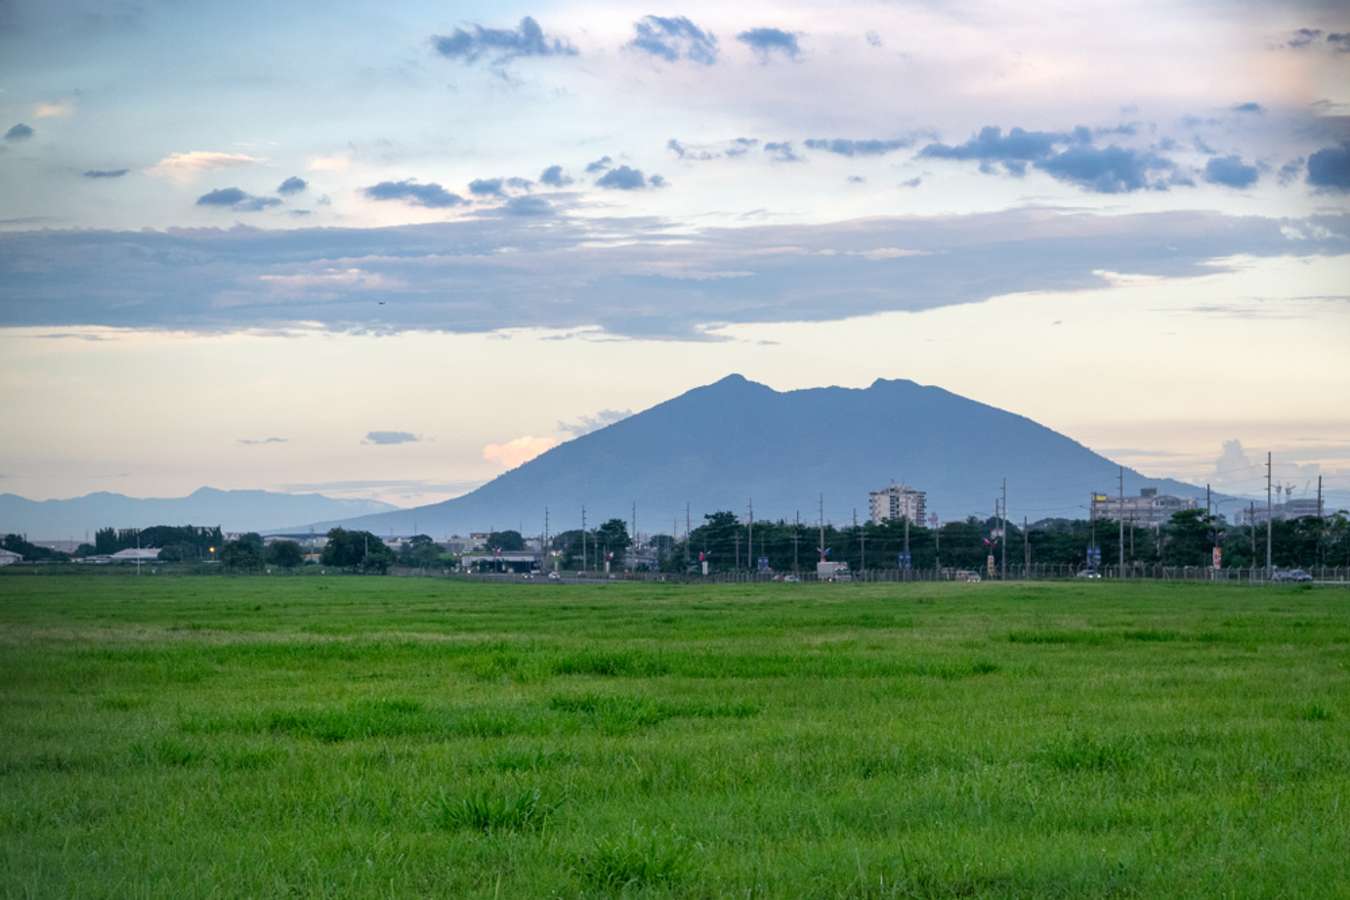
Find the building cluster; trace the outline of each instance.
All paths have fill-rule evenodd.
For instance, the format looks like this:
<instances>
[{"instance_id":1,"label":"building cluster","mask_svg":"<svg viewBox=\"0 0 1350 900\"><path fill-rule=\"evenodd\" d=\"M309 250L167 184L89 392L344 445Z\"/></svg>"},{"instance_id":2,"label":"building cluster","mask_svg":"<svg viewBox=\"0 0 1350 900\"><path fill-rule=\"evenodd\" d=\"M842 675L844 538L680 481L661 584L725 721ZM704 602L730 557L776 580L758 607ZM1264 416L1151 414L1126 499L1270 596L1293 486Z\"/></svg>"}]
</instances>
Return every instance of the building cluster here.
<instances>
[{"instance_id":1,"label":"building cluster","mask_svg":"<svg viewBox=\"0 0 1350 900\"><path fill-rule=\"evenodd\" d=\"M1175 513L1197 508L1199 503L1195 499L1159 494L1156 488L1142 488L1137 496L1122 496L1103 493L1093 493L1091 501L1091 515L1093 519L1106 519L1123 522L1137 526L1156 527L1168 524Z\"/></svg>"},{"instance_id":2,"label":"building cluster","mask_svg":"<svg viewBox=\"0 0 1350 900\"><path fill-rule=\"evenodd\" d=\"M1326 514L1317 498L1310 498L1289 499L1282 503L1273 504L1269 510L1262 504L1254 504L1241 511L1241 522L1246 525L1256 525L1263 524L1270 520L1279 521L1309 517L1321 517Z\"/></svg>"},{"instance_id":3,"label":"building cluster","mask_svg":"<svg viewBox=\"0 0 1350 900\"><path fill-rule=\"evenodd\" d=\"M869 493L869 507L870 521L877 526L887 521L897 521L908 519L911 523L920 524L926 522L926 492L904 485L893 484L883 489Z\"/></svg>"}]
</instances>

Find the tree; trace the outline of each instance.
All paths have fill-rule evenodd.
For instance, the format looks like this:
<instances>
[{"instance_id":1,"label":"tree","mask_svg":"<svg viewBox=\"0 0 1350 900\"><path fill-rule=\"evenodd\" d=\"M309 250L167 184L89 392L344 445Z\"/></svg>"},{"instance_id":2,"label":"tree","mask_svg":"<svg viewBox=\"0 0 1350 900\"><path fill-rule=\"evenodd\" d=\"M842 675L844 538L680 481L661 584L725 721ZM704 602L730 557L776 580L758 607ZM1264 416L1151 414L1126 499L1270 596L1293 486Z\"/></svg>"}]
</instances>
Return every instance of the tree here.
<instances>
[{"instance_id":1,"label":"tree","mask_svg":"<svg viewBox=\"0 0 1350 900\"><path fill-rule=\"evenodd\" d=\"M411 538L401 549L399 555L399 565L421 568L436 566L441 563L441 550L430 536L424 534L420 534Z\"/></svg>"},{"instance_id":2,"label":"tree","mask_svg":"<svg viewBox=\"0 0 1350 900\"><path fill-rule=\"evenodd\" d=\"M357 569L361 571L384 573L393 561L393 554L380 538L367 531L350 531L340 528L333 528L328 534L328 541L323 550L322 561L326 565Z\"/></svg>"},{"instance_id":3,"label":"tree","mask_svg":"<svg viewBox=\"0 0 1350 900\"><path fill-rule=\"evenodd\" d=\"M250 532L242 535L237 539L226 542L223 546L221 554L222 561L227 568L234 569L262 569L264 557L264 545L260 534Z\"/></svg>"},{"instance_id":4,"label":"tree","mask_svg":"<svg viewBox=\"0 0 1350 900\"><path fill-rule=\"evenodd\" d=\"M627 531L627 525L623 519L612 518L601 525L595 532L595 538L603 553L612 554L613 561L616 565L621 564L631 543L631 539Z\"/></svg>"},{"instance_id":5,"label":"tree","mask_svg":"<svg viewBox=\"0 0 1350 900\"><path fill-rule=\"evenodd\" d=\"M497 531L489 533L487 540L488 549L499 549L504 552L514 552L523 550L525 546L524 537L517 531L513 530Z\"/></svg>"},{"instance_id":6,"label":"tree","mask_svg":"<svg viewBox=\"0 0 1350 900\"><path fill-rule=\"evenodd\" d=\"M291 540L278 540L267 546L265 559L268 563L284 568L296 568L304 563L304 553L299 543Z\"/></svg>"}]
</instances>

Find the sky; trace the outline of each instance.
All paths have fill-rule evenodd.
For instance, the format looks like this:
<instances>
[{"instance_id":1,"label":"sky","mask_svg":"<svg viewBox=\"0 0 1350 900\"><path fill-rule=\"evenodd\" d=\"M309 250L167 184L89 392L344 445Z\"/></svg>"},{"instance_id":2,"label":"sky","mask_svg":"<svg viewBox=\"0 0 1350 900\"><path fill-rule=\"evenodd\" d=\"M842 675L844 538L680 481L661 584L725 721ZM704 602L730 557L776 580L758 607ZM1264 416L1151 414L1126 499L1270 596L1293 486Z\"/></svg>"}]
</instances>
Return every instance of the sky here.
<instances>
[{"instance_id":1,"label":"sky","mask_svg":"<svg viewBox=\"0 0 1350 900\"><path fill-rule=\"evenodd\" d=\"M1264 491L1264 453L1275 453L1280 482L1350 491L1350 129L1350 13L1340 3L1000 2L687 3L665 8L613 3L216 3L0 0L0 383L8 411L0 439L0 491L41 499L105 490L141 496L180 496L199 486L309 491L413 505L459 495L562 441L735 371L781 390L900 377L934 385L1028 416L1148 475L1177 477L1232 492Z\"/></svg>"}]
</instances>

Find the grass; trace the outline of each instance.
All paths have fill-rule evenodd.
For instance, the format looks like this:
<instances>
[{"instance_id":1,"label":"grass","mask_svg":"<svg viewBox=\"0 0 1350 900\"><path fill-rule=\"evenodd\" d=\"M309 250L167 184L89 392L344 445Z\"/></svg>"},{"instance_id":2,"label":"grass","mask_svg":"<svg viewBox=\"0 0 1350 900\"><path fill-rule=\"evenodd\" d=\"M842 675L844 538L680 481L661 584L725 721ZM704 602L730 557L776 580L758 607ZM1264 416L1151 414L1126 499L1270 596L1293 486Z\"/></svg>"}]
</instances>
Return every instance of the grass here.
<instances>
[{"instance_id":1,"label":"grass","mask_svg":"<svg viewBox=\"0 0 1350 900\"><path fill-rule=\"evenodd\" d=\"M0 896L950 897L1350 896L1350 593L1155 584L933 585L498 585L401 578L0 577Z\"/></svg>"}]
</instances>

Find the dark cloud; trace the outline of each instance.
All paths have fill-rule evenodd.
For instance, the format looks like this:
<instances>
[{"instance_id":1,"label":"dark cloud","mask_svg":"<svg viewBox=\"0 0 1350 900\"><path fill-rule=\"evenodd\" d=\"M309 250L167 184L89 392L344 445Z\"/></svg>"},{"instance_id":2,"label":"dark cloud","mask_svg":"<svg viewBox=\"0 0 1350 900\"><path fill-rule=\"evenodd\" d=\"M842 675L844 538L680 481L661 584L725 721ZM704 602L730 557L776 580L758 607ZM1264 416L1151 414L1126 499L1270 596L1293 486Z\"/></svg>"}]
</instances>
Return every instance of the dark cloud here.
<instances>
[{"instance_id":1,"label":"dark cloud","mask_svg":"<svg viewBox=\"0 0 1350 900\"><path fill-rule=\"evenodd\" d=\"M444 208L458 206L468 202L458 195L447 191L437 183L419 183L413 180L405 180L397 182L385 181L363 189L363 193L367 198L380 201L395 200L402 200L411 205L433 208Z\"/></svg>"},{"instance_id":2,"label":"dark cloud","mask_svg":"<svg viewBox=\"0 0 1350 900\"><path fill-rule=\"evenodd\" d=\"M510 191L527 191L532 187L532 183L527 179L516 177L507 178L497 177L496 178L478 179L471 181L468 186L471 194L481 197L506 197Z\"/></svg>"},{"instance_id":3,"label":"dark cloud","mask_svg":"<svg viewBox=\"0 0 1350 900\"><path fill-rule=\"evenodd\" d=\"M671 62L685 59L706 65L715 64L718 54L718 41L712 33L701 29L684 16L668 17L648 15L634 24L635 36L627 46Z\"/></svg>"},{"instance_id":4,"label":"dark cloud","mask_svg":"<svg viewBox=\"0 0 1350 900\"><path fill-rule=\"evenodd\" d=\"M16 142L28 140L34 136L35 132L31 127L23 123L19 123L12 126L4 135L4 140L10 142Z\"/></svg>"},{"instance_id":5,"label":"dark cloud","mask_svg":"<svg viewBox=\"0 0 1350 900\"><path fill-rule=\"evenodd\" d=\"M1345 143L1337 147L1330 147L1319 150L1308 157L1306 182L1310 185L1320 189L1342 191L1350 191L1350 143Z\"/></svg>"},{"instance_id":6,"label":"dark cloud","mask_svg":"<svg viewBox=\"0 0 1350 900\"><path fill-rule=\"evenodd\" d=\"M1034 163L1035 167L1058 179L1075 184L1087 190L1098 193L1123 193L1148 188L1162 190L1174 183L1182 183L1158 177L1159 172L1172 172L1176 167L1171 161L1152 152L1114 146L1099 148L1088 146L1072 146L1060 153Z\"/></svg>"},{"instance_id":7,"label":"dark cloud","mask_svg":"<svg viewBox=\"0 0 1350 900\"><path fill-rule=\"evenodd\" d=\"M912 139L871 139L857 140L836 138L832 139L815 138L805 140L804 144L807 148L850 157L882 155L913 145Z\"/></svg>"},{"instance_id":8,"label":"dark cloud","mask_svg":"<svg viewBox=\"0 0 1350 900\"><path fill-rule=\"evenodd\" d=\"M1322 37L1323 33L1320 29L1300 28L1291 33L1285 43L1285 46L1292 49L1302 49L1316 43Z\"/></svg>"},{"instance_id":9,"label":"dark cloud","mask_svg":"<svg viewBox=\"0 0 1350 900\"><path fill-rule=\"evenodd\" d=\"M922 183L922 177L917 176L900 183L900 187L909 188L918 188Z\"/></svg>"},{"instance_id":10,"label":"dark cloud","mask_svg":"<svg viewBox=\"0 0 1350 900\"><path fill-rule=\"evenodd\" d=\"M749 46L763 61L767 62L772 53L780 53L790 59L797 59L800 54L800 48L796 34L772 27L760 27L741 32L737 36L737 40Z\"/></svg>"},{"instance_id":11,"label":"dark cloud","mask_svg":"<svg viewBox=\"0 0 1350 900\"><path fill-rule=\"evenodd\" d=\"M1303 174L1306 164L1306 159L1302 156L1284 163L1279 169L1277 174L1278 182L1281 186L1285 186L1294 182Z\"/></svg>"},{"instance_id":12,"label":"dark cloud","mask_svg":"<svg viewBox=\"0 0 1350 900\"><path fill-rule=\"evenodd\" d=\"M240 212L255 212L282 204L279 199L271 197L263 197L251 195L236 187L229 187L211 191L199 197L195 203L199 206L225 208Z\"/></svg>"},{"instance_id":13,"label":"dark cloud","mask_svg":"<svg viewBox=\"0 0 1350 900\"><path fill-rule=\"evenodd\" d=\"M862 184L866 182L866 178L858 175L849 175L847 178L847 182L851 184Z\"/></svg>"},{"instance_id":14,"label":"dark cloud","mask_svg":"<svg viewBox=\"0 0 1350 900\"><path fill-rule=\"evenodd\" d=\"M876 47L880 47L884 44L881 36L876 30L870 30L865 33L865 39L870 46Z\"/></svg>"},{"instance_id":15,"label":"dark cloud","mask_svg":"<svg viewBox=\"0 0 1350 900\"><path fill-rule=\"evenodd\" d=\"M250 446L287 443L287 439L282 437L266 437L256 439L244 438L238 439L237 443L243 445Z\"/></svg>"},{"instance_id":16,"label":"dark cloud","mask_svg":"<svg viewBox=\"0 0 1350 900\"><path fill-rule=\"evenodd\" d=\"M126 168L120 169L96 170L88 170L82 173L82 177L93 179L114 179L124 177L130 170Z\"/></svg>"},{"instance_id":17,"label":"dark cloud","mask_svg":"<svg viewBox=\"0 0 1350 900\"><path fill-rule=\"evenodd\" d=\"M547 186L559 188L567 186L573 183L573 179L566 175L561 165L552 165L543 170L539 177L539 182Z\"/></svg>"},{"instance_id":18,"label":"dark cloud","mask_svg":"<svg viewBox=\"0 0 1350 900\"><path fill-rule=\"evenodd\" d=\"M802 157L796 153L790 142L766 142L764 145L764 151L770 155L772 160L776 162L799 162L803 161Z\"/></svg>"},{"instance_id":19,"label":"dark cloud","mask_svg":"<svg viewBox=\"0 0 1350 900\"><path fill-rule=\"evenodd\" d=\"M595 182L596 186L607 189L626 190L641 190L649 187L656 188L665 186L666 182L659 174L646 178L641 170L635 169L625 165L621 165L608 171Z\"/></svg>"},{"instance_id":20,"label":"dark cloud","mask_svg":"<svg viewBox=\"0 0 1350 900\"><path fill-rule=\"evenodd\" d=\"M291 195L306 191L308 184L304 179L297 176L292 176L287 178L277 187L276 192L283 195Z\"/></svg>"},{"instance_id":21,"label":"dark cloud","mask_svg":"<svg viewBox=\"0 0 1350 900\"><path fill-rule=\"evenodd\" d=\"M586 174L593 174L605 171L612 167L613 161L610 156L606 155L589 163L585 168Z\"/></svg>"},{"instance_id":22,"label":"dark cloud","mask_svg":"<svg viewBox=\"0 0 1350 900\"><path fill-rule=\"evenodd\" d=\"M377 430L368 432L363 443L378 445L393 445L417 442L421 439L416 435L410 432L400 431Z\"/></svg>"},{"instance_id":23,"label":"dark cloud","mask_svg":"<svg viewBox=\"0 0 1350 900\"><path fill-rule=\"evenodd\" d=\"M1265 108L1260 104L1254 101L1249 101L1234 105L1231 110L1237 113L1248 113L1260 115L1265 114Z\"/></svg>"},{"instance_id":24,"label":"dark cloud","mask_svg":"<svg viewBox=\"0 0 1350 900\"><path fill-rule=\"evenodd\" d=\"M518 196L510 199L498 209L503 213L514 216L547 216L554 214L554 207L545 199L541 197L525 196Z\"/></svg>"},{"instance_id":25,"label":"dark cloud","mask_svg":"<svg viewBox=\"0 0 1350 900\"><path fill-rule=\"evenodd\" d=\"M438 35L432 37L432 45L437 53L445 58L471 63L486 58L492 65L500 65L520 57L574 56L578 52L565 39L547 37L535 19L526 15L515 29L486 28L480 25L472 25L467 29L458 27L450 36Z\"/></svg>"},{"instance_id":26,"label":"dark cloud","mask_svg":"<svg viewBox=\"0 0 1350 900\"><path fill-rule=\"evenodd\" d=\"M0 233L0 326L63 330L86 326L218 332L317 326L335 331L421 331L486 332L509 328L602 329L614 336L699 339L710 324L821 321L982 301L993 295L1100 288L1102 271L1187 278L1225 270L1227 257L1340 255L1350 252L1350 214L1291 219L1197 211L1106 215L1060 210L1024 209L971 215L880 217L822 225L762 225L694 229L650 217L603 218L556 215L541 229L536 217L482 214L452 221L384 228L203 228L160 231L36 230Z\"/></svg>"},{"instance_id":27,"label":"dark cloud","mask_svg":"<svg viewBox=\"0 0 1350 900\"><path fill-rule=\"evenodd\" d=\"M1245 188L1255 183L1260 178L1257 166L1246 164L1237 154L1223 157L1214 157L1208 160L1204 172L1205 182L1235 188Z\"/></svg>"},{"instance_id":28,"label":"dark cloud","mask_svg":"<svg viewBox=\"0 0 1350 900\"><path fill-rule=\"evenodd\" d=\"M988 126L961 145L929 144L920 151L919 157L978 161L982 172L992 175L1000 171L1015 177L1023 177L1031 166L1056 178L1098 193L1123 193L1145 188L1162 189L1187 182L1176 171L1175 163L1153 151L1114 146L1099 147L1093 146L1093 133L1081 125L1068 132L1029 131L1014 127L1005 135L999 127Z\"/></svg>"},{"instance_id":29,"label":"dark cloud","mask_svg":"<svg viewBox=\"0 0 1350 900\"><path fill-rule=\"evenodd\" d=\"M1338 52L1350 52L1350 33L1345 32L1328 34L1326 40L1331 47Z\"/></svg>"},{"instance_id":30,"label":"dark cloud","mask_svg":"<svg viewBox=\"0 0 1350 900\"><path fill-rule=\"evenodd\" d=\"M1015 126L1005 135L1000 127L987 126L962 144L953 145L932 142L920 150L919 157L958 160L977 160L982 162L1031 161L1048 158L1055 152L1056 146L1082 140L1086 135L1055 132L1028 131Z\"/></svg>"}]
</instances>

